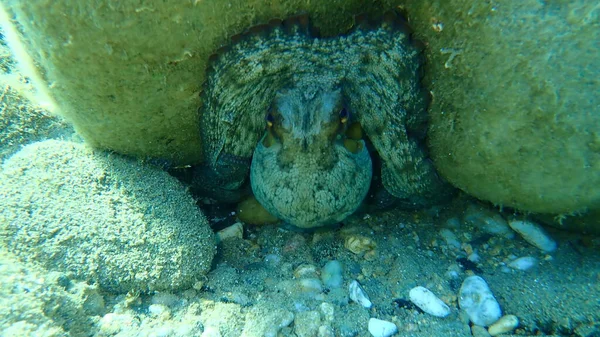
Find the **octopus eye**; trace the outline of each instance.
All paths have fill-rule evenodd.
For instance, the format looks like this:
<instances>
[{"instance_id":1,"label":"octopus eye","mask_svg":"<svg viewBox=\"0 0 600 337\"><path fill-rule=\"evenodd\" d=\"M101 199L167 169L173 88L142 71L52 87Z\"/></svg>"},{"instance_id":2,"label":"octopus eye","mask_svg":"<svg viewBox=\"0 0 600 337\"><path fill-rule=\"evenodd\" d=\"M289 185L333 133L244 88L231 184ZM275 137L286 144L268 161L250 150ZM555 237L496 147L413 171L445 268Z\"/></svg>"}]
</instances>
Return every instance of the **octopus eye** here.
<instances>
[{"instance_id":1,"label":"octopus eye","mask_svg":"<svg viewBox=\"0 0 600 337\"><path fill-rule=\"evenodd\" d=\"M272 114L270 113L268 113L265 119L266 119L266 120L268 127L272 127L274 122L274 118Z\"/></svg>"},{"instance_id":2,"label":"octopus eye","mask_svg":"<svg viewBox=\"0 0 600 337\"><path fill-rule=\"evenodd\" d=\"M346 123L348 119L348 113L346 109L347 108L342 108L339 114L340 115L340 119L341 123Z\"/></svg>"}]
</instances>

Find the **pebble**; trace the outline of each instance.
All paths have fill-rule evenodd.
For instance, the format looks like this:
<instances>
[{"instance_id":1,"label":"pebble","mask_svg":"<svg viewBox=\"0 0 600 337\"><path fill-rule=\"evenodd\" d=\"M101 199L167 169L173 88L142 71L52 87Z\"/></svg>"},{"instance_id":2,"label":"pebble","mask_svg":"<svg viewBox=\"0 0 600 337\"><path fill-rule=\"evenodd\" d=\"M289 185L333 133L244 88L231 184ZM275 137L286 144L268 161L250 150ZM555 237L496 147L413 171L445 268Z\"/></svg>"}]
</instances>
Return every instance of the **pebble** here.
<instances>
[{"instance_id":1,"label":"pebble","mask_svg":"<svg viewBox=\"0 0 600 337\"><path fill-rule=\"evenodd\" d=\"M238 222L234 224L221 230L216 233L216 238L217 242L221 242L225 240L236 238L241 239L243 238L243 227L242 223Z\"/></svg>"},{"instance_id":2,"label":"pebble","mask_svg":"<svg viewBox=\"0 0 600 337\"><path fill-rule=\"evenodd\" d=\"M514 315L506 315L502 317L488 328L488 332L491 336L495 336L509 332L517 328L519 324L519 319Z\"/></svg>"},{"instance_id":3,"label":"pebble","mask_svg":"<svg viewBox=\"0 0 600 337\"><path fill-rule=\"evenodd\" d=\"M336 260L331 261L327 262L321 271L321 280L325 286L331 289L341 287L343 283L343 270L342 266L340 262Z\"/></svg>"},{"instance_id":4,"label":"pebble","mask_svg":"<svg viewBox=\"0 0 600 337\"><path fill-rule=\"evenodd\" d=\"M373 337L388 337L398 332L398 330L395 324L391 322L374 318L370 318L368 324L368 330Z\"/></svg>"},{"instance_id":5,"label":"pebble","mask_svg":"<svg viewBox=\"0 0 600 337\"><path fill-rule=\"evenodd\" d=\"M476 325L472 325L471 328L471 333L473 337L490 337L490 335L487 330L483 327Z\"/></svg>"},{"instance_id":6,"label":"pebble","mask_svg":"<svg viewBox=\"0 0 600 337\"><path fill-rule=\"evenodd\" d=\"M509 267L514 269L519 270L525 271L535 266L538 262L536 258L529 256L524 256L526 257L521 257L516 259L508 264Z\"/></svg>"},{"instance_id":7,"label":"pebble","mask_svg":"<svg viewBox=\"0 0 600 337\"><path fill-rule=\"evenodd\" d=\"M345 248L346 248L355 254L360 255L372 251L376 248L376 243L369 238L359 235L350 235L345 238L344 243Z\"/></svg>"},{"instance_id":8,"label":"pebble","mask_svg":"<svg viewBox=\"0 0 600 337\"><path fill-rule=\"evenodd\" d=\"M498 320L502 314L500 307L498 303L485 280L479 276L471 276L466 278L463 282L459 292L459 307L468 314L470 321L474 324L481 326L489 326Z\"/></svg>"},{"instance_id":9,"label":"pebble","mask_svg":"<svg viewBox=\"0 0 600 337\"><path fill-rule=\"evenodd\" d=\"M319 312L315 311L303 311L305 312L300 312L295 315L294 324L294 331L298 337L312 337L317 335L320 325L321 325Z\"/></svg>"},{"instance_id":10,"label":"pebble","mask_svg":"<svg viewBox=\"0 0 600 337\"><path fill-rule=\"evenodd\" d=\"M349 295L350 299L356 303L357 303L366 308L371 308L372 304L368 296L364 290L358 282L358 281L354 280L350 283L349 288Z\"/></svg>"},{"instance_id":11,"label":"pebble","mask_svg":"<svg viewBox=\"0 0 600 337\"><path fill-rule=\"evenodd\" d=\"M447 245L456 249L460 249L461 248L461 244L457 237L455 233L450 230L450 229L445 228L440 230L440 234L445 241L446 241Z\"/></svg>"},{"instance_id":12,"label":"pebble","mask_svg":"<svg viewBox=\"0 0 600 337\"><path fill-rule=\"evenodd\" d=\"M514 238L514 232L510 228L506 221L499 213L483 208L472 205L470 205L465 212L464 221L490 234L501 236L510 239Z\"/></svg>"},{"instance_id":13,"label":"pebble","mask_svg":"<svg viewBox=\"0 0 600 337\"><path fill-rule=\"evenodd\" d=\"M524 240L536 247L545 252L551 252L556 250L557 246L556 242L544 231L542 227L537 224L530 221L522 220L513 220L508 223L512 229L521 235Z\"/></svg>"},{"instance_id":14,"label":"pebble","mask_svg":"<svg viewBox=\"0 0 600 337\"><path fill-rule=\"evenodd\" d=\"M422 310L427 313L434 316L439 317L447 317L450 313L450 308L440 299L433 293L428 289L421 286L416 287L411 289L409 293L409 300Z\"/></svg>"},{"instance_id":15,"label":"pebble","mask_svg":"<svg viewBox=\"0 0 600 337\"><path fill-rule=\"evenodd\" d=\"M299 284L301 292L308 295L315 295L320 293L323 291L322 284L320 280L315 278L305 278L300 280L299 279Z\"/></svg>"}]
</instances>

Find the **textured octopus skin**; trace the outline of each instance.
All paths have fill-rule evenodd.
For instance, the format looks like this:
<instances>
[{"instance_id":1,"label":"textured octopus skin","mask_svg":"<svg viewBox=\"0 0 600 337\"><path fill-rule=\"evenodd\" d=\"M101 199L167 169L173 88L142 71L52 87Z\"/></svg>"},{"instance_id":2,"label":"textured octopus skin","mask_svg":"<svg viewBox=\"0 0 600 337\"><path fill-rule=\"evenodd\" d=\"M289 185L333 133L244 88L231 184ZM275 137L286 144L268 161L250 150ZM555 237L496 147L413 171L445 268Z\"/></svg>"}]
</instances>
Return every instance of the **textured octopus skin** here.
<instances>
[{"instance_id":1,"label":"textured octopus skin","mask_svg":"<svg viewBox=\"0 0 600 337\"><path fill-rule=\"evenodd\" d=\"M393 19L382 20L378 25L360 24L346 35L321 39L312 35L308 25L302 17L261 26L237 37L235 42L221 49L212 61L202 95L201 130L205 160L204 178L225 191L238 190L250 174L254 196L273 215L299 228L313 228L341 221L357 209L368 192L372 173L371 160L362 139L349 139L346 133L349 125L359 123L381 160L381 178L386 191L397 198L423 204L435 199L446 188L425 153L422 137L425 128L427 99L419 78L421 64L420 53L411 41L405 29ZM354 142L350 150L346 144Z\"/></svg>"}]
</instances>

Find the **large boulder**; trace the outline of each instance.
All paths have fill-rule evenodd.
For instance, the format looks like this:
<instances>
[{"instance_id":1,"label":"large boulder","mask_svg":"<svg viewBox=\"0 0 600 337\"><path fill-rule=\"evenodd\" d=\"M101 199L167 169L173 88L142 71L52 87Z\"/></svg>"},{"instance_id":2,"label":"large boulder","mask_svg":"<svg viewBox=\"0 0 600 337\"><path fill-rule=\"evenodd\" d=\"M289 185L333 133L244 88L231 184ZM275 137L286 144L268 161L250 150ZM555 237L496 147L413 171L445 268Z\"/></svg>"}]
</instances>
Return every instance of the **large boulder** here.
<instances>
[{"instance_id":1,"label":"large boulder","mask_svg":"<svg viewBox=\"0 0 600 337\"><path fill-rule=\"evenodd\" d=\"M0 210L0 242L23 260L39 263L48 269L73 274L75 278L96 283L105 290L118 293L133 291L172 290L191 286L208 272L215 252L214 237L206 219L184 187L174 178L161 170L118 155L91 150L82 144L50 140L28 145L4 162L0 175L2 202Z\"/></svg>"},{"instance_id":2,"label":"large boulder","mask_svg":"<svg viewBox=\"0 0 600 337\"><path fill-rule=\"evenodd\" d=\"M432 0L428 1L407 1L405 7L417 37L426 43L427 58L425 84L431 91L429 144L434 162L443 176L467 193L501 206L508 206L531 212L563 214L584 212L589 209L600 209L600 63L600 9L597 3L585 0L567 1L539 1L535 0L491 2L455 0Z\"/></svg>"},{"instance_id":3,"label":"large boulder","mask_svg":"<svg viewBox=\"0 0 600 337\"><path fill-rule=\"evenodd\" d=\"M197 110L200 106L199 92L205 77L206 62L211 54L222 45L228 43L230 37L254 25L300 13L308 13L323 35L332 35L348 30L353 22L353 15L364 12L382 12L381 3L352 0L339 2L294 0L170 1L102 0L91 3L74 4L72 0L2 0L10 14L15 18L29 52L41 71L51 96L56 100L61 114L72 121L77 131L93 146L142 157L161 157L182 164L199 162L201 155Z\"/></svg>"}]
</instances>

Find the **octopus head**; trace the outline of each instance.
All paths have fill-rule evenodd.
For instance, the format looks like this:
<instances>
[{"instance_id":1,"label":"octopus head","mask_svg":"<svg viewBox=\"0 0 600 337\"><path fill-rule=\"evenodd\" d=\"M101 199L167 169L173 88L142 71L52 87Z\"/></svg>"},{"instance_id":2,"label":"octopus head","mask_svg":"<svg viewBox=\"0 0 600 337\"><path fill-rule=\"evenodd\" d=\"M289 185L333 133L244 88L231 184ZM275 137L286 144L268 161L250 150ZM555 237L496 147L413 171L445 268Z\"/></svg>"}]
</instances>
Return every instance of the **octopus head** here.
<instances>
[{"instance_id":1,"label":"octopus head","mask_svg":"<svg viewBox=\"0 0 600 337\"><path fill-rule=\"evenodd\" d=\"M356 210L368 192L372 173L372 163L364 142L359 124L354 122L340 86L338 83L312 81L307 84L297 84L278 92L265 118L266 131L254 152L251 168L251 185L256 198L270 213L291 224L303 228L312 228L339 222Z\"/></svg>"}]
</instances>

